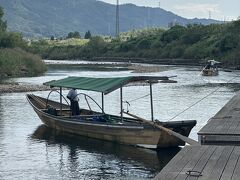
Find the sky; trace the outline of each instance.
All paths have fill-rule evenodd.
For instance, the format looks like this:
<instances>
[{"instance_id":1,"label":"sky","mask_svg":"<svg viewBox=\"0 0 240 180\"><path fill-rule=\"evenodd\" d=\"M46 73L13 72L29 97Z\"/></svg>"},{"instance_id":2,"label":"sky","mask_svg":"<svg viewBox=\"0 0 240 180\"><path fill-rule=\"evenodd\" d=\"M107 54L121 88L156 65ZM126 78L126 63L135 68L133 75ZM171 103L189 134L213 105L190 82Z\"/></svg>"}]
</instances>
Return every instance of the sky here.
<instances>
[{"instance_id":1,"label":"sky","mask_svg":"<svg viewBox=\"0 0 240 180\"><path fill-rule=\"evenodd\" d=\"M224 20L228 21L235 20L239 17L240 17L240 0L119 0L119 3L122 4L130 3L135 4L139 6L158 7L160 7L164 9L186 18L209 18L220 20ZM100 0L108 3L115 4L117 0Z\"/></svg>"}]
</instances>

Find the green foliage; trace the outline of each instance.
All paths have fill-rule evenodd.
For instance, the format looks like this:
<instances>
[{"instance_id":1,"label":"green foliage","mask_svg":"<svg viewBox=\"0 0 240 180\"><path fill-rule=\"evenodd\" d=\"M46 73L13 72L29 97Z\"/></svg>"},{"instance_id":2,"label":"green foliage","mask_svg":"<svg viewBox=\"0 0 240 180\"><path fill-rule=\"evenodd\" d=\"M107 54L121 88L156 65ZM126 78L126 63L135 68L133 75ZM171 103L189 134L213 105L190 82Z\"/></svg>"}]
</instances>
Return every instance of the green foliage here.
<instances>
[{"instance_id":1,"label":"green foliage","mask_svg":"<svg viewBox=\"0 0 240 180\"><path fill-rule=\"evenodd\" d=\"M11 48L20 47L24 48L26 47L26 43L22 38L22 37L19 33L7 32L0 32L0 47L5 48Z\"/></svg>"},{"instance_id":2,"label":"green foliage","mask_svg":"<svg viewBox=\"0 0 240 180\"><path fill-rule=\"evenodd\" d=\"M23 47L23 49L26 45L26 44L23 40L21 34L12 32L8 32L6 31L7 27L7 22L2 20L4 13L2 7L0 7L0 48L6 48Z\"/></svg>"},{"instance_id":3,"label":"green foliage","mask_svg":"<svg viewBox=\"0 0 240 180\"><path fill-rule=\"evenodd\" d=\"M75 31L76 32L69 32L67 36L68 40L70 38L79 38L80 40L81 37L79 32Z\"/></svg>"},{"instance_id":4,"label":"green foliage","mask_svg":"<svg viewBox=\"0 0 240 180\"><path fill-rule=\"evenodd\" d=\"M0 76L6 77L9 76L33 76L37 75L46 71L46 66L39 56L34 55L26 52L20 49L0 49Z\"/></svg>"},{"instance_id":5,"label":"green foliage","mask_svg":"<svg viewBox=\"0 0 240 180\"><path fill-rule=\"evenodd\" d=\"M88 30L85 34L84 39L90 39L91 37L91 32Z\"/></svg>"},{"instance_id":6,"label":"green foliage","mask_svg":"<svg viewBox=\"0 0 240 180\"><path fill-rule=\"evenodd\" d=\"M7 26L6 22L2 21L3 11L1 7L0 8L0 61L0 77L17 76L30 76L37 75L46 71L46 67L44 63L39 56L28 53L20 49L21 48L26 49L27 47L27 42L24 41L20 33L8 32L6 30Z\"/></svg>"},{"instance_id":7,"label":"green foliage","mask_svg":"<svg viewBox=\"0 0 240 180\"><path fill-rule=\"evenodd\" d=\"M187 44L192 44L196 43L201 40L204 36L205 34L206 36L205 26L196 24L192 25L188 25L188 28L187 28L185 33L182 38L184 43Z\"/></svg>"},{"instance_id":8,"label":"green foliage","mask_svg":"<svg viewBox=\"0 0 240 180\"><path fill-rule=\"evenodd\" d=\"M179 40L182 35L183 35L185 31L185 27L177 25L175 26L174 26L169 30L164 32L161 37L161 41L166 42L164 43L169 43L175 40Z\"/></svg>"},{"instance_id":9,"label":"green foliage","mask_svg":"<svg viewBox=\"0 0 240 180\"><path fill-rule=\"evenodd\" d=\"M131 32L127 32L120 35L120 38L107 40L100 37L92 37L89 42L81 46L72 45L71 47L67 46L66 47L62 46L57 48L55 47L48 47L47 52L44 57L49 58L56 57L61 59L70 58L78 59L81 58L89 58L97 56L116 57L135 57L159 59L163 58L166 59L189 59L193 61L203 59L216 59L230 65L234 64L239 66L240 62L239 48L240 50L240 35L239 31L240 27L240 20L224 24L214 24L205 26L198 24L189 25L185 27L177 25L168 30L159 29L139 30L135 30Z\"/></svg>"},{"instance_id":10,"label":"green foliage","mask_svg":"<svg viewBox=\"0 0 240 180\"><path fill-rule=\"evenodd\" d=\"M2 7L0 7L0 32L5 32L7 28L7 22L2 20L4 13Z\"/></svg>"},{"instance_id":11,"label":"green foliage","mask_svg":"<svg viewBox=\"0 0 240 180\"><path fill-rule=\"evenodd\" d=\"M92 57L97 56L106 52L106 46L107 44L102 37L98 36L95 36L94 38L93 36L84 48L84 51L88 57Z\"/></svg>"}]
</instances>

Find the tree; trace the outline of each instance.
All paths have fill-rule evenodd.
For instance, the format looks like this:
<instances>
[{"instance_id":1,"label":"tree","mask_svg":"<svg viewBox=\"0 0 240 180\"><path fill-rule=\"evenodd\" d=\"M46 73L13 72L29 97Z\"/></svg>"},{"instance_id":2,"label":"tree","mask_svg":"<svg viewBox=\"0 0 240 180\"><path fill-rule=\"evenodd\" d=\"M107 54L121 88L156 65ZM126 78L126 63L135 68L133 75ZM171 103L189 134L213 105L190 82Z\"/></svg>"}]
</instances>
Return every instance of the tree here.
<instances>
[{"instance_id":1,"label":"tree","mask_svg":"<svg viewBox=\"0 0 240 180\"><path fill-rule=\"evenodd\" d=\"M69 38L73 38L73 32L69 32L67 36L67 40Z\"/></svg>"},{"instance_id":2,"label":"tree","mask_svg":"<svg viewBox=\"0 0 240 180\"><path fill-rule=\"evenodd\" d=\"M81 38L80 33L76 31L74 32L69 32L67 38L67 39L70 38Z\"/></svg>"},{"instance_id":3,"label":"tree","mask_svg":"<svg viewBox=\"0 0 240 180\"><path fill-rule=\"evenodd\" d=\"M88 30L85 34L84 38L86 39L90 39L91 37L91 32Z\"/></svg>"},{"instance_id":4,"label":"tree","mask_svg":"<svg viewBox=\"0 0 240 180\"><path fill-rule=\"evenodd\" d=\"M2 18L4 14L2 7L0 7L0 30L1 32L5 32L7 28L7 22L2 20Z\"/></svg>"},{"instance_id":5,"label":"tree","mask_svg":"<svg viewBox=\"0 0 240 180\"><path fill-rule=\"evenodd\" d=\"M80 40L81 37L79 32L75 31L73 34L73 38L79 38Z\"/></svg>"}]
</instances>

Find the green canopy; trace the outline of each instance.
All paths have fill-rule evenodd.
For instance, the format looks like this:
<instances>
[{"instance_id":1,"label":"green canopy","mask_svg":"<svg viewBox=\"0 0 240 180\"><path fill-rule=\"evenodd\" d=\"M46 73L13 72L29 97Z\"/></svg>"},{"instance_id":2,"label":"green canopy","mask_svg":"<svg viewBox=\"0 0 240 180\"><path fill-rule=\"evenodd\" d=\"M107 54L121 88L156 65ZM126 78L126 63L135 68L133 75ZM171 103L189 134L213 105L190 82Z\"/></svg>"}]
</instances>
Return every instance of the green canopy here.
<instances>
[{"instance_id":1,"label":"green canopy","mask_svg":"<svg viewBox=\"0 0 240 180\"><path fill-rule=\"evenodd\" d=\"M48 85L52 87L58 87L73 88L77 89L94 91L98 92L102 92L105 94L107 94L131 82L135 81L154 80L167 80L168 78L169 77L164 77L146 76L140 76L136 77L123 77L105 78L101 78L81 77L68 77L63 79L51 81L50 81L43 84Z\"/></svg>"}]
</instances>

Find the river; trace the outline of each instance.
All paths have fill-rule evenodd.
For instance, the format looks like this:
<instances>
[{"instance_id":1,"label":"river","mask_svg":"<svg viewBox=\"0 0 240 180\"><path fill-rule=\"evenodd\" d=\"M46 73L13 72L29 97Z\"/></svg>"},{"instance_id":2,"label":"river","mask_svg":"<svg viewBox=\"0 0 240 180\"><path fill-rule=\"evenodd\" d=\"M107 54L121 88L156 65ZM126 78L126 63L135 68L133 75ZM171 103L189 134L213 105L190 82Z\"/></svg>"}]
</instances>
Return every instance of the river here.
<instances>
[{"instance_id":1,"label":"river","mask_svg":"<svg viewBox=\"0 0 240 180\"><path fill-rule=\"evenodd\" d=\"M167 149L156 151L111 143L82 137L78 137L60 133L43 126L40 120L36 115L26 100L25 93L6 93L0 95L0 179L92 179L152 179L181 148ZM183 120L193 119L197 120L197 124L191 132L190 137L197 140L197 133L207 122L217 112L229 101L240 88L239 71L230 72L220 71L219 76L211 77L205 77L201 76L199 67L164 66L164 71L156 73L147 73L135 74L128 70L118 69L101 70L81 68L67 68L64 66L60 68L51 68L42 76L37 77L19 78L9 79L12 81L20 83L35 84L41 84L44 82L69 76L110 77L141 75L178 76L171 78L178 83L161 83L153 85L154 107L154 118L162 121ZM124 108L135 114L150 119L150 115L149 90L148 86L129 86L123 88L123 99L130 102L129 108L124 103ZM119 95L119 91L115 91L105 97L105 112L119 115L120 110ZM92 92L87 93L101 104L101 94ZM49 92L41 91L33 93L46 97ZM58 99L58 94L52 94L51 98ZM86 105L80 102L80 106L85 107ZM68 91L64 89L63 93L66 95Z\"/></svg>"}]
</instances>

